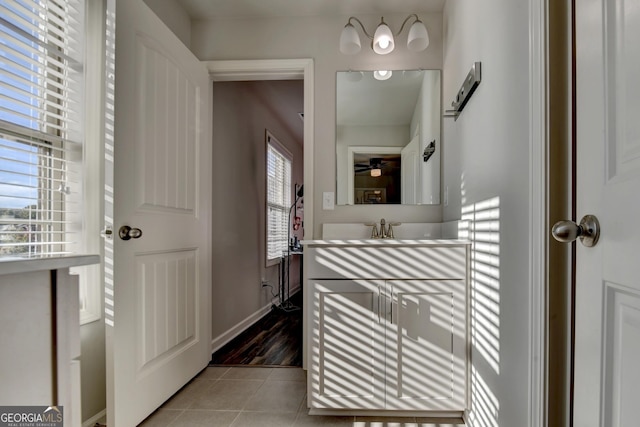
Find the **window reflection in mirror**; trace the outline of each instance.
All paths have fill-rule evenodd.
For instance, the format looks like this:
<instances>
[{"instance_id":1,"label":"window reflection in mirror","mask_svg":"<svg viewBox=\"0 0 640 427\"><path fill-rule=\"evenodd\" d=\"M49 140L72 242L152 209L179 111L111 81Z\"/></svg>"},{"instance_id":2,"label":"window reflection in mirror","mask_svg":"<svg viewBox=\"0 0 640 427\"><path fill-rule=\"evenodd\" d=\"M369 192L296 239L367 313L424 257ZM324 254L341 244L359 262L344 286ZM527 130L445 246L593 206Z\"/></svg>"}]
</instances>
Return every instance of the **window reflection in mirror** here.
<instances>
[{"instance_id":1,"label":"window reflection in mirror","mask_svg":"<svg viewBox=\"0 0 640 427\"><path fill-rule=\"evenodd\" d=\"M336 113L337 201L338 205L365 204L440 204L440 133L441 123L440 70L404 71L394 70L391 77L386 80L376 80L373 72L350 71L337 73Z\"/></svg>"}]
</instances>

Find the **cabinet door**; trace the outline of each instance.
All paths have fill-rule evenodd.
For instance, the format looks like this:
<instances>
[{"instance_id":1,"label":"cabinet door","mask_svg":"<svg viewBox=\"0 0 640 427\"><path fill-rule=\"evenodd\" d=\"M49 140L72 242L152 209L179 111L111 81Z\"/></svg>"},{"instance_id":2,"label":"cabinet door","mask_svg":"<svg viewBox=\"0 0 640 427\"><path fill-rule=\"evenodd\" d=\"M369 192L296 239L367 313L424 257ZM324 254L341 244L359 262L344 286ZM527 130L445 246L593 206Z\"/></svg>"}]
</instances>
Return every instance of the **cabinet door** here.
<instances>
[{"instance_id":1,"label":"cabinet door","mask_svg":"<svg viewBox=\"0 0 640 427\"><path fill-rule=\"evenodd\" d=\"M445 410L464 410L466 401L466 349L465 282L461 280L444 280L440 281L424 280L395 280L386 282L387 292L392 297L388 304L385 331L387 342L387 360L386 409Z\"/></svg>"},{"instance_id":2,"label":"cabinet door","mask_svg":"<svg viewBox=\"0 0 640 427\"><path fill-rule=\"evenodd\" d=\"M383 330L380 321L380 291L385 282L368 280L310 280L310 289L313 293L312 322L311 374L310 407L315 408L380 409L384 407L384 378L385 350Z\"/></svg>"}]
</instances>

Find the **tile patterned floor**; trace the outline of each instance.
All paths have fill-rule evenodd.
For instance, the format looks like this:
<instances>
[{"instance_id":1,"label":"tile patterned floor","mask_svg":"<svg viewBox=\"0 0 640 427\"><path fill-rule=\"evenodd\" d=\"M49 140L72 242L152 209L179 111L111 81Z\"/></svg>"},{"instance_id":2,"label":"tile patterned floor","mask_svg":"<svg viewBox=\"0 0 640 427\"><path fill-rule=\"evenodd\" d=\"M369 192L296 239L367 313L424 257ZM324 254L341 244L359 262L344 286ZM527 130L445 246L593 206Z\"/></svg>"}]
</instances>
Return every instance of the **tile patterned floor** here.
<instances>
[{"instance_id":1,"label":"tile patterned floor","mask_svg":"<svg viewBox=\"0 0 640 427\"><path fill-rule=\"evenodd\" d=\"M454 420L426 420L418 418L404 418L309 416L306 404L306 380L304 371L300 368L230 367L209 367L193 380L142 423L140 427L236 427L337 426L366 427L459 427L462 422Z\"/></svg>"}]
</instances>

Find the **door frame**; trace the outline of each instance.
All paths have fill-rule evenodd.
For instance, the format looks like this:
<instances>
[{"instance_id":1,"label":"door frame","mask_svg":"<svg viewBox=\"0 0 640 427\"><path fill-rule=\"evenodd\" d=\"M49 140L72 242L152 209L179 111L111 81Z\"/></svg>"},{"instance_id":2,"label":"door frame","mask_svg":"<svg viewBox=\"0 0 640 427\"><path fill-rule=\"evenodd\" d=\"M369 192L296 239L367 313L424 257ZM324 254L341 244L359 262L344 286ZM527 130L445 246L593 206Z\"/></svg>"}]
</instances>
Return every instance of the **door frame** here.
<instances>
[{"instance_id":1,"label":"door frame","mask_svg":"<svg viewBox=\"0 0 640 427\"><path fill-rule=\"evenodd\" d=\"M530 116L529 143L530 181L529 204L531 216L527 231L530 244L530 259L528 277L530 299L529 304L529 338L531 359L528 367L529 381L529 403L528 426L533 427L548 425L548 347L547 343L548 335L548 259L549 231L548 190L549 168L548 156L549 146L549 135L548 34L548 0L529 0L529 53L530 75L529 90Z\"/></svg>"}]
</instances>

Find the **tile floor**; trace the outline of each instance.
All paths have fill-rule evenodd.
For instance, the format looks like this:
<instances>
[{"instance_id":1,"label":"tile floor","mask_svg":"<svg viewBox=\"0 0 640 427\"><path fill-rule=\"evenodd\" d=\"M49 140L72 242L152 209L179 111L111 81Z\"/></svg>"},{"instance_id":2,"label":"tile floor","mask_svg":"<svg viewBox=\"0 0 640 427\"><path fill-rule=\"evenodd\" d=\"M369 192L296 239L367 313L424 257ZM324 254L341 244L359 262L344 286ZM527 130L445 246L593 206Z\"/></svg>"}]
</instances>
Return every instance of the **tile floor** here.
<instances>
[{"instance_id":1,"label":"tile floor","mask_svg":"<svg viewBox=\"0 0 640 427\"><path fill-rule=\"evenodd\" d=\"M306 380L304 371L298 368L234 367L208 367L141 424L142 427L178 427L182 426L239 427L331 426L372 427L458 427L463 422L454 420L426 420L418 418L404 418L309 416L306 404Z\"/></svg>"}]
</instances>

